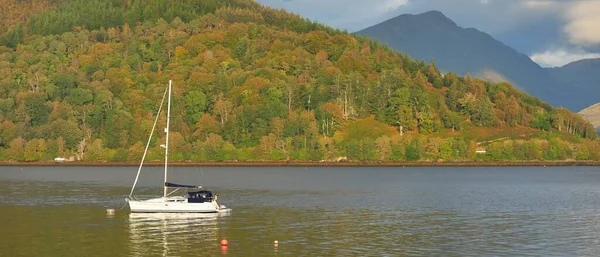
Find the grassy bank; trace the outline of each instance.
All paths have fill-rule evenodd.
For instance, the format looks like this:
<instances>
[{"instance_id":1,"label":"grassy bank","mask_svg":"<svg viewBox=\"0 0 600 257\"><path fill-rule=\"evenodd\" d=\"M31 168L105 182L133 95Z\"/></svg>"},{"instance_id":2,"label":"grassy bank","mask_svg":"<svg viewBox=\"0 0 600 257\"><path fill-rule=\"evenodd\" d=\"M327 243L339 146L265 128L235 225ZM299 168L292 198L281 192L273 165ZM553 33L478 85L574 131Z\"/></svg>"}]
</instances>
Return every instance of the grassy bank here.
<instances>
[{"instance_id":1,"label":"grassy bank","mask_svg":"<svg viewBox=\"0 0 600 257\"><path fill-rule=\"evenodd\" d=\"M500 167L504 166L508 167L513 166L600 166L600 162L596 161L513 161L499 162L477 161L429 161L407 162L390 162L368 161L327 162L305 161L246 161L242 162L228 161L222 162L170 162L169 165L174 166L192 166L229 167L250 167L255 166L288 167L334 167L338 166L343 167L410 167L457 166L496 166ZM136 166L140 163L134 162L0 162L0 166ZM163 166L164 162L146 162L144 166Z\"/></svg>"}]
</instances>

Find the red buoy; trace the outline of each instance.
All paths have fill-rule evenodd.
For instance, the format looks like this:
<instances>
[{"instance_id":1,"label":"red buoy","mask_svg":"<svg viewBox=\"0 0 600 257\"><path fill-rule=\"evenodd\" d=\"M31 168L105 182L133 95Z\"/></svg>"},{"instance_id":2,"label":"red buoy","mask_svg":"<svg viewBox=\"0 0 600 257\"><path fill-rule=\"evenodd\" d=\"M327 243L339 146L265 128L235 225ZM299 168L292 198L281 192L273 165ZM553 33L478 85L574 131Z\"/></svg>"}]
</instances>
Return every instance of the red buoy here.
<instances>
[{"instance_id":1,"label":"red buoy","mask_svg":"<svg viewBox=\"0 0 600 257\"><path fill-rule=\"evenodd\" d=\"M221 242L221 246L228 246L228 241L226 239L222 239Z\"/></svg>"},{"instance_id":2,"label":"red buoy","mask_svg":"<svg viewBox=\"0 0 600 257\"><path fill-rule=\"evenodd\" d=\"M228 253L228 246L221 246L222 254L225 255Z\"/></svg>"}]
</instances>

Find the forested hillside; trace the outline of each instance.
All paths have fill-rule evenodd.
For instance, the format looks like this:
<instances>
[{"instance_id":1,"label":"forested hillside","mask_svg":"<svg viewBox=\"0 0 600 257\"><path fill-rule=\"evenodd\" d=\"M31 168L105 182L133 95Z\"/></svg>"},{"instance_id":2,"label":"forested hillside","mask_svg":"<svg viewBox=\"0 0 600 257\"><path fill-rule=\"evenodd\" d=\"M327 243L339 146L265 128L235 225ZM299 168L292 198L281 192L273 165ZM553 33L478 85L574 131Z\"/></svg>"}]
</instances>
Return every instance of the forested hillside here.
<instances>
[{"instance_id":1,"label":"forested hillside","mask_svg":"<svg viewBox=\"0 0 600 257\"><path fill-rule=\"evenodd\" d=\"M0 160L27 161L49 160L58 156L90 161L114 161L139 160L168 80L173 80L174 86L170 140L173 160L333 160L345 155L349 160L530 160L599 159L599 149L594 128L579 116L564 109L557 109L504 83L496 84L473 78L440 73L434 64L413 60L374 41L329 28L295 15L261 6L249 0L142 0L115 1L75 0L48 4L43 11L22 16L0 36L0 62ZM161 159L161 150L158 146L165 134L160 133L152 142L148 159ZM486 155L476 155L476 149L487 149ZM14 4L32 4L37 1L18 1Z\"/></svg>"}]
</instances>

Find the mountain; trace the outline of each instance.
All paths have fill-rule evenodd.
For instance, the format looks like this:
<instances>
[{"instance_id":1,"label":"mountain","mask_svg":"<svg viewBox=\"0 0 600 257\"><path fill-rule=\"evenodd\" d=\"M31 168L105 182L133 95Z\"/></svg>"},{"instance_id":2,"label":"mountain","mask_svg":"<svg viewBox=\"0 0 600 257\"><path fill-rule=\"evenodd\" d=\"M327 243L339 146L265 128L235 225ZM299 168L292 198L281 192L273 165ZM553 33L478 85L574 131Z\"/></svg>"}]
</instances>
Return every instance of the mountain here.
<instances>
[{"instance_id":1,"label":"mountain","mask_svg":"<svg viewBox=\"0 0 600 257\"><path fill-rule=\"evenodd\" d=\"M585 59L574 62L561 67L551 68L547 69L552 79L557 82L557 87L562 94L567 98L572 99L577 99L577 104L574 104L575 107L582 109L596 103L600 102L600 58L596 59ZM596 124L597 128L600 124Z\"/></svg>"},{"instance_id":2,"label":"mountain","mask_svg":"<svg viewBox=\"0 0 600 257\"><path fill-rule=\"evenodd\" d=\"M597 129L597 131L600 131L600 103L597 103L579 112L580 115L584 118L591 122Z\"/></svg>"},{"instance_id":3,"label":"mountain","mask_svg":"<svg viewBox=\"0 0 600 257\"><path fill-rule=\"evenodd\" d=\"M374 40L337 30L284 11L264 7L250 0L73 0L55 1L32 12L21 6L23 16L17 15L0 35L0 161L37 161L70 156L83 161L136 161L140 159L167 81L173 80L174 88L171 113L171 159L183 161L333 160L337 159L394 161L437 160L533 160L600 159L600 146L592 126L580 116L565 109L558 109L505 83L494 83L469 76L442 75L435 65L414 60ZM150 144L146 160L160 160L163 133L156 133ZM44 2L48 0L12 1L15 5ZM489 155L478 156L475 151L487 147Z\"/></svg>"},{"instance_id":4,"label":"mountain","mask_svg":"<svg viewBox=\"0 0 600 257\"><path fill-rule=\"evenodd\" d=\"M572 110L579 110L589 105L581 102L577 94L564 94L547 70L541 67L525 55L520 53L485 33L473 28L462 28L438 11L432 11L416 15L404 14L357 32L355 34L367 35L382 42L399 51L408 53L413 58L427 61L434 60L438 68L445 72L453 72L463 75L467 73L494 81L505 80L510 82L519 88L553 105L566 107Z\"/></svg>"}]
</instances>

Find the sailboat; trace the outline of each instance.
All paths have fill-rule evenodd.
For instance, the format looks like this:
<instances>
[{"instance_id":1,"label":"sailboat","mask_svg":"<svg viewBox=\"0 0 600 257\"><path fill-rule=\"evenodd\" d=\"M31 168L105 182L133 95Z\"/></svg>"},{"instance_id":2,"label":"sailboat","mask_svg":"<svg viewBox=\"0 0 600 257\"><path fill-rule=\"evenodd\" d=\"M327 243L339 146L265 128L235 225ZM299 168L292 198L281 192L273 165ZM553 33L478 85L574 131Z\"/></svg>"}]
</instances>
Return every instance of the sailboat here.
<instances>
[{"instance_id":1,"label":"sailboat","mask_svg":"<svg viewBox=\"0 0 600 257\"><path fill-rule=\"evenodd\" d=\"M149 137L135 180L130 193L126 199L132 213L215 213L228 212L231 210L226 207L217 203L218 194L214 194L209 190L202 189L202 186L177 184L168 182L169 133L172 82L170 79L168 87L164 94ZM167 92L168 98L166 127L164 131L166 134L165 144L160 146L165 149L164 156L164 185L163 196L145 200L141 200L134 196L133 193L141 172L145 158L147 154L151 139L155 129ZM175 195L175 193L185 191L185 194Z\"/></svg>"}]
</instances>

